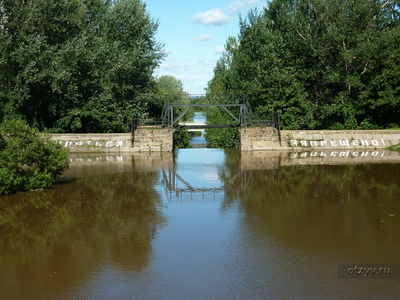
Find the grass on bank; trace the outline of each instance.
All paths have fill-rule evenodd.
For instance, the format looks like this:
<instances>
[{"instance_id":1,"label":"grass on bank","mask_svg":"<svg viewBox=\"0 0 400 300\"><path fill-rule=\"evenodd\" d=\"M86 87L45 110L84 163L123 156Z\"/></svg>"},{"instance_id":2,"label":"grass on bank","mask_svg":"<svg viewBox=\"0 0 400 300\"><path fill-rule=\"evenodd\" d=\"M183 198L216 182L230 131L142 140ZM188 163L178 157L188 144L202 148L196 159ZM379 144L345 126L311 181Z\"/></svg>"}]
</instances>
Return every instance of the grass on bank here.
<instances>
[{"instance_id":1,"label":"grass on bank","mask_svg":"<svg viewBox=\"0 0 400 300\"><path fill-rule=\"evenodd\" d=\"M387 150L400 152L400 144L396 144L398 145L393 145L389 147L386 148Z\"/></svg>"}]
</instances>

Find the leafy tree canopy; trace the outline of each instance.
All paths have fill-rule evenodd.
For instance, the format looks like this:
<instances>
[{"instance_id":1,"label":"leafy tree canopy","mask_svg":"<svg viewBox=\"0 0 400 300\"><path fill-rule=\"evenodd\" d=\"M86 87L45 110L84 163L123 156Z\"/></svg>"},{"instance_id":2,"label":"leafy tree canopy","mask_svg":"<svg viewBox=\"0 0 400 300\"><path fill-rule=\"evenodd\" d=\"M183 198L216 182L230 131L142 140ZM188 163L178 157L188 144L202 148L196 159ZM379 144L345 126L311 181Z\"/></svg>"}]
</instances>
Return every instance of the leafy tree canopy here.
<instances>
[{"instance_id":1,"label":"leafy tree canopy","mask_svg":"<svg viewBox=\"0 0 400 300\"><path fill-rule=\"evenodd\" d=\"M116 132L129 130L129 121L134 113L143 114L147 112L148 96L154 86L153 72L164 56L161 50L162 45L154 41L158 25L146 11L145 4L139 0L0 0L0 120L21 118L41 130L61 132Z\"/></svg>"},{"instance_id":2,"label":"leafy tree canopy","mask_svg":"<svg viewBox=\"0 0 400 300\"><path fill-rule=\"evenodd\" d=\"M218 62L214 70L214 76L208 85L207 93L217 93L229 90L247 94L254 112L261 114L267 114L273 111L280 112L283 129L356 129L398 127L400 118L400 51L397 43L400 39L400 6L397 0L371 1L361 0L273 0L263 12L252 11L239 23L240 31L237 38L229 38L225 48L225 52Z\"/></svg>"}]
</instances>

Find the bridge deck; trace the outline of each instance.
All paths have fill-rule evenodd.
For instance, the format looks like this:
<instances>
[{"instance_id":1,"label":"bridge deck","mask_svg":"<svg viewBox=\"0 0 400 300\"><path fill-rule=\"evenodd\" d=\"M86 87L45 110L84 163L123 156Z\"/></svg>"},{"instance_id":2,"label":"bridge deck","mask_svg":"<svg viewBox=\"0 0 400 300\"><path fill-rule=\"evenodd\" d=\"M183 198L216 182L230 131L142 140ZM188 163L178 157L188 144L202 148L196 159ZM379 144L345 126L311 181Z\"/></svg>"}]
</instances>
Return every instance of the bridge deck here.
<instances>
[{"instance_id":1,"label":"bridge deck","mask_svg":"<svg viewBox=\"0 0 400 300\"><path fill-rule=\"evenodd\" d=\"M216 128L233 128L238 127L235 125L215 125L199 124L201 125L188 124L182 125L184 124L181 124L177 127L188 129L199 129Z\"/></svg>"}]
</instances>

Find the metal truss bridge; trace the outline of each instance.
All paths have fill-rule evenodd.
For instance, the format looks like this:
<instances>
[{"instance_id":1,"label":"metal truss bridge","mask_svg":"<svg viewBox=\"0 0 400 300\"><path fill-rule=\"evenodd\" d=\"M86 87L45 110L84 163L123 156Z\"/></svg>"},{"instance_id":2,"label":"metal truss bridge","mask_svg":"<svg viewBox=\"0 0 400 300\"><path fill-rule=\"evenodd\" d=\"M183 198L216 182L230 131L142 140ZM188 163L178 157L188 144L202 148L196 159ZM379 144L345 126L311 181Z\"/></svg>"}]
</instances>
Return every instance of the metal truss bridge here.
<instances>
[{"instance_id":1,"label":"metal truss bridge","mask_svg":"<svg viewBox=\"0 0 400 300\"><path fill-rule=\"evenodd\" d=\"M189 129L222 128L233 127L244 127L251 125L252 117L251 109L246 97L243 95L239 96L231 95L217 95L213 96L205 95L166 95L165 103L162 115L162 124L166 127L172 128L179 127ZM179 124L179 123L190 109L197 108L203 109L209 107L218 107L225 111L234 121L235 124L216 125L202 124Z\"/></svg>"},{"instance_id":2,"label":"metal truss bridge","mask_svg":"<svg viewBox=\"0 0 400 300\"><path fill-rule=\"evenodd\" d=\"M166 94L162 95L154 95L158 101L164 103L162 114L160 119L151 118L147 119L134 116L132 122L132 135L138 127L158 127L174 129L179 128L184 128L193 131L201 131L208 128L243 128L249 126L269 126L277 128L280 132L279 119L278 113L274 113L268 116L255 116L252 111L247 98L245 95L229 94L203 95L183 94ZM229 115L231 120L225 124L193 123L188 123L184 122L184 117L191 109L196 111L207 111L207 109L214 107L219 108Z\"/></svg>"}]
</instances>

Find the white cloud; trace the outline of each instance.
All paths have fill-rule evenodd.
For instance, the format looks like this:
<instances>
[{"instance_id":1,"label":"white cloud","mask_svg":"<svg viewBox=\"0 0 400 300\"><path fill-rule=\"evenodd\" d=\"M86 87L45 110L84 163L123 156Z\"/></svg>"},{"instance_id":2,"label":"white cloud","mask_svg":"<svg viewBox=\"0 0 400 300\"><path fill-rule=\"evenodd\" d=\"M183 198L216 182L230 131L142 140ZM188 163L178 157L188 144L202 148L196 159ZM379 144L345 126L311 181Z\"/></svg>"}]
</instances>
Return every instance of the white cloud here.
<instances>
[{"instance_id":1,"label":"white cloud","mask_svg":"<svg viewBox=\"0 0 400 300\"><path fill-rule=\"evenodd\" d=\"M222 10L218 9L212 9L205 12L198 13L197 15L192 18L192 22L201 24L206 25L220 26L229 23L230 19L230 18L223 13Z\"/></svg>"},{"instance_id":2,"label":"white cloud","mask_svg":"<svg viewBox=\"0 0 400 300\"><path fill-rule=\"evenodd\" d=\"M211 59L210 60L202 59L195 61L190 60L182 61L171 58L161 64L159 68L155 72L155 76L169 75L181 80L184 86L184 90L192 94L204 94L204 89L207 85L208 81L212 78L215 64L215 60Z\"/></svg>"},{"instance_id":3,"label":"white cloud","mask_svg":"<svg viewBox=\"0 0 400 300\"><path fill-rule=\"evenodd\" d=\"M164 48L165 49L161 49L161 52L166 55L168 56L169 55L173 53L173 52Z\"/></svg>"},{"instance_id":4,"label":"white cloud","mask_svg":"<svg viewBox=\"0 0 400 300\"><path fill-rule=\"evenodd\" d=\"M228 8L229 14L233 15L239 13L242 9L246 9L252 7L257 6L261 3L260 2L259 0L236 0L232 2L231 2Z\"/></svg>"},{"instance_id":5,"label":"white cloud","mask_svg":"<svg viewBox=\"0 0 400 300\"><path fill-rule=\"evenodd\" d=\"M223 46L217 46L216 50L215 48L215 53L218 54L223 54L225 51L225 47Z\"/></svg>"},{"instance_id":6,"label":"white cloud","mask_svg":"<svg viewBox=\"0 0 400 300\"><path fill-rule=\"evenodd\" d=\"M245 6L250 6L260 4L260 1L258 0L245 0Z\"/></svg>"},{"instance_id":7,"label":"white cloud","mask_svg":"<svg viewBox=\"0 0 400 300\"><path fill-rule=\"evenodd\" d=\"M231 2L228 9L230 14L234 14L238 13L243 6L242 2L240 0L236 0L232 2Z\"/></svg>"},{"instance_id":8,"label":"white cloud","mask_svg":"<svg viewBox=\"0 0 400 300\"><path fill-rule=\"evenodd\" d=\"M195 40L200 42L204 42L212 40L212 37L211 36L207 34L204 34L200 36L195 38Z\"/></svg>"}]
</instances>

